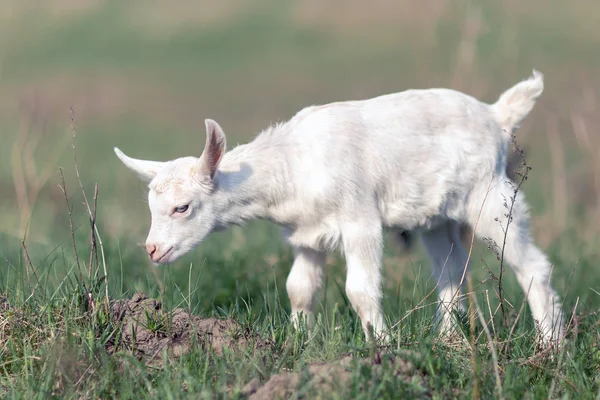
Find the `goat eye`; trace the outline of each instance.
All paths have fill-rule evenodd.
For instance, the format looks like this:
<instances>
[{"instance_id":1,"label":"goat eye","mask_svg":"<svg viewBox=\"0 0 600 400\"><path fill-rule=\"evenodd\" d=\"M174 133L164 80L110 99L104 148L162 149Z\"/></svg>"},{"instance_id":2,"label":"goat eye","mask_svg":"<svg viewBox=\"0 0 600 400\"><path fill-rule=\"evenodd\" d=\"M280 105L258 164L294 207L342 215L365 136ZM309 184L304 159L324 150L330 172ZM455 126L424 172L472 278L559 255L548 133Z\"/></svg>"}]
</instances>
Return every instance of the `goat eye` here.
<instances>
[{"instance_id":1,"label":"goat eye","mask_svg":"<svg viewBox=\"0 0 600 400\"><path fill-rule=\"evenodd\" d=\"M177 207L174 210L175 213L183 213L187 211L189 207L188 205L185 205Z\"/></svg>"}]
</instances>

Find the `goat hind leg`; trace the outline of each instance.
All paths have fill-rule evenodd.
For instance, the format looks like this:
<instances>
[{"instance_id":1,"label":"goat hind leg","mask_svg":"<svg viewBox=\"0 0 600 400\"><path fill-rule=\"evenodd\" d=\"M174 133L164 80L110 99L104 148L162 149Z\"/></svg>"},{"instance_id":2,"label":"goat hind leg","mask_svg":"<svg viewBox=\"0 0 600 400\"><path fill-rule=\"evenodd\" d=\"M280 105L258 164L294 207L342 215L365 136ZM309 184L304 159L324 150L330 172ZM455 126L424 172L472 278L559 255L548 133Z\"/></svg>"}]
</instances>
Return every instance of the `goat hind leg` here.
<instances>
[{"instance_id":1,"label":"goat hind leg","mask_svg":"<svg viewBox=\"0 0 600 400\"><path fill-rule=\"evenodd\" d=\"M490 190L486 203L483 207L476 232L478 236L492 239L501 250L504 245L504 258L515 273L520 285L527 295L528 300L533 317L541 334L543 343L556 342L562 338L564 327L564 318L559 297L550 284L551 265L544 253L535 245L531 237L528 210L523 194L519 192L515 195L514 185L506 177L502 177ZM472 203L470 209L470 219L473 227L482 204ZM511 215L512 220L508 220L506 215L508 211L505 205L511 206L514 197Z\"/></svg>"},{"instance_id":2,"label":"goat hind leg","mask_svg":"<svg viewBox=\"0 0 600 400\"><path fill-rule=\"evenodd\" d=\"M436 316L436 323L442 335L456 333L456 322L453 315L455 309L463 311L464 307L461 298L461 284L467 272L467 262L468 256L460 238L460 226L458 222L449 221L420 235L432 265L432 272L438 292L439 306Z\"/></svg>"}]
</instances>

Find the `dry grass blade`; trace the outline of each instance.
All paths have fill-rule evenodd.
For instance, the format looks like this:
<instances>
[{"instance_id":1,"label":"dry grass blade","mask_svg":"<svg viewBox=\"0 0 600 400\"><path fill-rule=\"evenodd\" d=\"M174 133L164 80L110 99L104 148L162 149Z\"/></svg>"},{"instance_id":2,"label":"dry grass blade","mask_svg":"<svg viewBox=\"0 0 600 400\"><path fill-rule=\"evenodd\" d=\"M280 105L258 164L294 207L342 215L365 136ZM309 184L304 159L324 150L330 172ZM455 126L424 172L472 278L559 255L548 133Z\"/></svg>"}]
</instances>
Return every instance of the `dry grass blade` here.
<instances>
[{"instance_id":1,"label":"dry grass blade","mask_svg":"<svg viewBox=\"0 0 600 400\"><path fill-rule=\"evenodd\" d=\"M557 364L555 374L549 389L548 394L548 399L552 399L553 395L556 385L556 376L560 376L560 370L562 366L563 361L567 346L563 345L559 354L559 358ZM579 301L579 297L577 297L573 310L571 318L567 327L567 330L573 324L574 316L575 316Z\"/></svg>"},{"instance_id":2,"label":"dry grass blade","mask_svg":"<svg viewBox=\"0 0 600 400\"><path fill-rule=\"evenodd\" d=\"M391 330L395 328L399 325L414 312L417 310L424 308L423 303L433 294L434 294L439 286L439 280L430 291L420 300L418 304L411 309L407 311L405 315L397 322L387 330ZM445 269L453 249L453 244L452 244L449 252L442 266L442 274L439 275L442 276L444 269ZM452 301L453 303L454 299L453 297Z\"/></svg>"},{"instance_id":3,"label":"dry grass blade","mask_svg":"<svg viewBox=\"0 0 600 400\"><path fill-rule=\"evenodd\" d=\"M499 363L495 344L492 337L484 317L483 313L480 308L477 301L476 296L472 293L472 300L475 307L475 311L480 322L484 330L487 337L490 351L492 356L493 362L495 380L496 384L496 388L498 395L498 399L503 399L502 384L499 369Z\"/></svg>"},{"instance_id":4,"label":"dry grass blade","mask_svg":"<svg viewBox=\"0 0 600 400\"><path fill-rule=\"evenodd\" d=\"M88 277L91 277L94 260L96 260L97 264L97 256L96 237L95 233L96 221L97 198L98 192L98 186L96 183L94 194L94 206L92 215L90 217L91 232L90 237L91 244L90 251L89 263L88 268Z\"/></svg>"},{"instance_id":5,"label":"dry grass blade","mask_svg":"<svg viewBox=\"0 0 600 400\"><path fill-rule=\"evenodd\" d=\"M518 322L524 310L531 287L533 280L530 283L523 299L517 315L514 322L513 323L509 332L509 336L504 345L504 350L505 354L507 354L509 347L510 342L516 328Z\"/></svg>"},{"instance_id":6,"label":"dry grass blade","mask_svg":"<svg viewBox=\"0 0 600 400\"><path fill-rule=\"evenodd\" d=\"M26 269L29 280L29 273L28 271L30 267L32 272L32 273L36 280L37 284L32 291L32 296L35 291L35 290L40 284L40 282L35 270L35 268L30 257L25 241L22 241L21 244L23 249L23 253L25 258L26 264Z\"/></svg>"},{"instance_id":7,"label":"dry grass blade","mask_svg":"<svg viewBox=\"0 0 600 400\"><path fill-rule=\"evenodd\" d=\"M74 109L70 107L70 115L72 135L72 148L76 177L83 195L84 201L89 218L91 227L90 240L91 244L90 255L90 259L88 273L88 278L91 279L94 254L96 254L96 262L97 260L97 252L96 241L98 242L100 249L102 260L103 270L105 278L105 307L108 314L109 301L108 290L108 275L106 265L104 249L96 223L98 188L97 182L95 185L93 203L93 211L90 205L87 195L80 177L79 168L76 155L76 138L77 134Z\"/></svg>"},{"instance_id":8,"label":"dry grass blade","mask_svg":"<svg viewBox=\"0 0 600 400\"><path fill-rule=\"evenodd\" d=\"M476 352L475 327L475 314L473 298L475 295L473 291L472 280L469 276L468 280L469 296L469 318L470 330L471 352L471 364L473 371L473 399L480 399L479 388L478 374Z\"/></svg>"},{"instance_id":9,"label":"dry grass blade","mask_svg":"<svg viewBox=\"0 0 600 400\"><path fill-rule=\"evenodd\" d=\"M95 229L95 209L93 214L91 211L86 192L85 192L80 176L79 169L76 156L76 132L75 117L73 108L69 108L70 114L72 137L72 141L71 145L72 147L74 164L76 176L84 199L84 205L85 205L90 219L91 229L91 238L90 240L91 244L90 259L88 271L88 279L91 279L93 257L93 253L95 248L96 241L94 227Z\"/></svg>"},{"instance_id":10,"label":"dry grass blade","mask_svg":"<svg viewBox=\"0 0 600 400\"><path fill-rule=\"evenodd\" d=\"M68 198L68 194L64 177L64 172L62 168L59 168L59 172L61 179L61 183L60 187L63 193L68 213L69 224L71 236L72 243L74 251L75 259L76 263L79 273L81 282L85 289L85 283L83 279L83 275L81 270L81 266L77 249L75 237L75 232L72 215L72 209Z\"/></svg>"},{"instance_id":11,"label":"dry grass blade","mask_svg":"<svg viewBox=\"0 0 600 400\"><path fill-rule=\"evenodd\" d=\"M489 297L489 292L487 289L485 292L487 305L488 307L488 311L490 315L490 323L492 326L492 330L494 334L494 337L497 337L497 334L495 326L494 319L495 313L492 313L490 300ZM498 310L498 309L499 308L495 309Z\"/></svg>"}]
</instances>

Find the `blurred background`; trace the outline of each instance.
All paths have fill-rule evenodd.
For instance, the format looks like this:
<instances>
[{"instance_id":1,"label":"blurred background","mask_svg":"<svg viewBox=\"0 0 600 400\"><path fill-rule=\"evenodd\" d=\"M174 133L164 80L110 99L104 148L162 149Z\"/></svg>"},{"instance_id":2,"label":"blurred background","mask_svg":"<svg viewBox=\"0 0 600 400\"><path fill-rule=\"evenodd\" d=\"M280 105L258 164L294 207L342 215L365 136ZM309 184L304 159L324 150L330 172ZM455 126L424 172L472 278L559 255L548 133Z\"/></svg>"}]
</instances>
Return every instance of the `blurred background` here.
<instances>
[{"instance_id":1,"label":"blurred background","mask_svg":"<svg viewBox=\"0 0 600 400\"><path fill-rule=\"evenodd\" d=\"M204 118L215 118L227 132L229 147L246 142L271 123L288 119L305 106L343 100L360 99L411 88L450 87L493 103L501 92L538 69L545 74L546 90L516 136L532 169L523 189L532 207L534 237L556 263L557 289L562 290L575 267L575 279L586 287L583 263L596 264L600 211L600 2L595 0L463 1L420 0L372 1L189 1L3 0L0 17L0 249L8 270L23 258L19 242L26 237L35 266L57 268L61 260L72 258L69 220L57 169L63 167L77 238L86 247L90 225L76 178L71 143L73 130L69 107L74 108L78 169L90 200L96 182L99 188L97 220L107 255L112 292L129 285L151 291L153 279L162 279L146 258L142 246L150 223L144 185L119 163L112 150L115 145L132 157L162 160L201 153L205 141ZM230 301L232 296L264 290L264 276L274 271L275 283L283 284L292 253L280 242L278 229L260 222L217 234L168 272L181 276L181 288L187 284L189 263L195 263L194 277L212 288L209 298L198 300L206 306ZM423 253L418 246L415 254L399 252L392 244L386 255L390 286L399 285L402 277L415 281L420 274ZM489 252L481 245L474 257L475 271ZM343 286L343 273L335 279Z\"/></svg>"}]
</instances>

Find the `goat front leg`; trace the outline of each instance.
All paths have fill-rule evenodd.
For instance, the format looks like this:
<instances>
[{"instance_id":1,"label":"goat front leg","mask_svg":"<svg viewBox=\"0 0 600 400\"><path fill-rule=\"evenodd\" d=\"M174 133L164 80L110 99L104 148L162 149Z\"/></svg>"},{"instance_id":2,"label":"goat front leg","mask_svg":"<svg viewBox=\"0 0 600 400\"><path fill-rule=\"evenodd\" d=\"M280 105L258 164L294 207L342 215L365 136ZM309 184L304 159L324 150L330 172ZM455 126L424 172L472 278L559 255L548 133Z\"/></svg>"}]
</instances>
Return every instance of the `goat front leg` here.
<instances>
[{"instance_id":1,"label":"goat front leg","mask_svg":"<svg viewBox=\"0 0 600 400\"><path fill-rule=\"evenodd\" d=\"M356 224L345 229L343 233L343 243L347 266L346 293L354 309L360 317L365 335L369 339L371 328L376 339L387 340L386 328L380 306L382 296L381 279L382 257L383 246L381 225L369 222L364 224Z\"/></svg>"},{"instance_id":2,"label":"goat front leg","mask_svg":"<svg viewBox=\"0 0 600 400\"><path fill-rule=\"evenodd\" d=\"M326 260L326 253L303 247L294 247L295 259L286 282L286 288L290 300L292 313L291 318L294 325L297 329L302 326L302 322L306 323L307 328L313 325L313 304L316 292L320 288L322 281L322 270Z\"/></svg>"}]
</instances>

